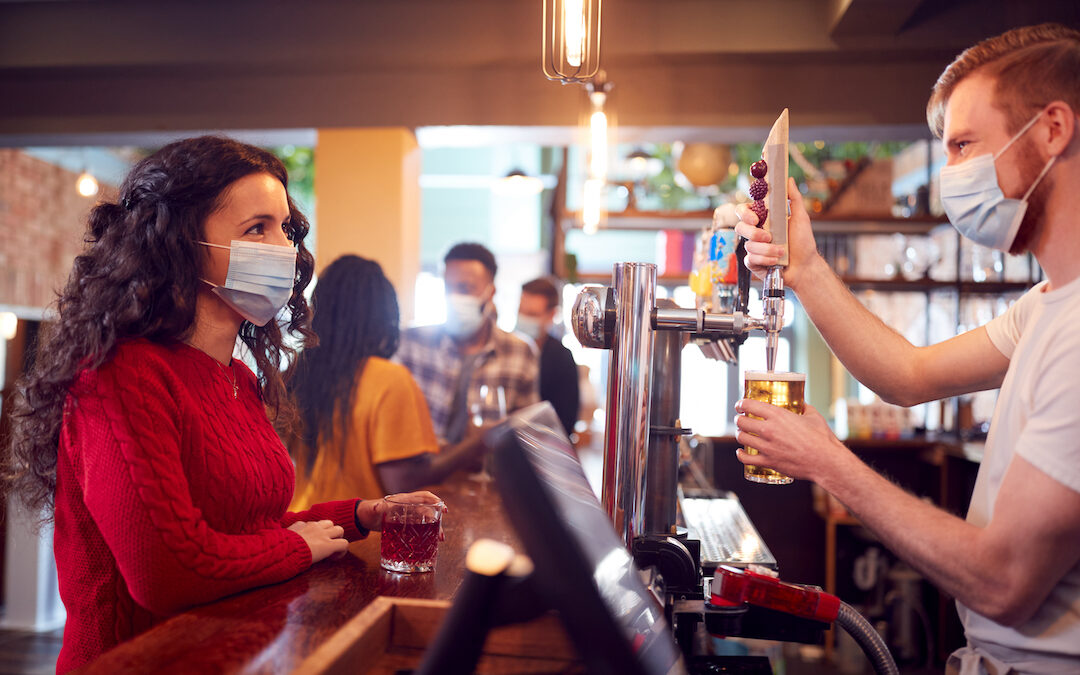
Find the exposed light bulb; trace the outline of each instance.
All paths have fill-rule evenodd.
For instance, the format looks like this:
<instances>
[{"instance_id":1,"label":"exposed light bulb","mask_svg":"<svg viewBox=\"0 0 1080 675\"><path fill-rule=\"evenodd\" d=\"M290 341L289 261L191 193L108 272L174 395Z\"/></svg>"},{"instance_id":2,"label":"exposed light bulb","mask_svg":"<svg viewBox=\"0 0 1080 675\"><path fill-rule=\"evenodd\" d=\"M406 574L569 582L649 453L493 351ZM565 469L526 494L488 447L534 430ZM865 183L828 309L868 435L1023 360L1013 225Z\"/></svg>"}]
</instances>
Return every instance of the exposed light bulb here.
<instances>
[{"instance_id":1,"label":"exposed light bulb","mask_svg":"<svg viewBox=\"0 0 1080 675\"><path fill-rule=\"evenodd\" d=\"M84 171L77 179L76 184L76 189L79 194L84 197L91 197L97 194L99 190L99 184L96 178L88 172Z\"/></svg>"},{"instance_id":2,"label":"exposed light bulb","mask_svg":"<svg viewBox=\"0 0 1080 675\"><path fill-rule=\"evenodd\" d=\"M598 230L602 212L602 192L605 180L593 178L586 180L584 187L582 212L583 230L587 235L595 234Z\"/></svg>"},{"instance_id":3,"label":"exposed light bulb","mask_svg":"<svg viewBox=\"0 0 1080 675\"><path fill-rule=\"evenodd\" d=\"M567 64L576 68L581 66L583 58L585 33L584 0L564 0L563 7L563 29L564 45Z\"/></svg>"},{"instance_id":4,"label":"exposed light bulb","mask_svg":"<svg viewBox=\"0 0 1080 675\"><path fill-rule=\"evenodd\" d=\"M601 110L597 110L590 116L590 177L595 178L606 178L608 167L608 124L607 115Z\"/></svg>"}]
</instances>

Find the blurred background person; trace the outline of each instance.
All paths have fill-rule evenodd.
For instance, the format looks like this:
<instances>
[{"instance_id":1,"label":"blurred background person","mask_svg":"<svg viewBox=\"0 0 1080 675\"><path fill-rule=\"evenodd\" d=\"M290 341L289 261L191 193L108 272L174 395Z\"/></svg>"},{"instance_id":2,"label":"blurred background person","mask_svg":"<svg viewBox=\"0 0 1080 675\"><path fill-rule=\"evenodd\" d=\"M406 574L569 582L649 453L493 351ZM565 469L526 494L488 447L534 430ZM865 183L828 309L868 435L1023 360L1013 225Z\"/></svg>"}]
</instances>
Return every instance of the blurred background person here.
<instances>
[{"instance_id":1,"label":"blurred background person","mask_svg":"<svg viewBox=\"0 0 1080 675\"><path fill-rule=\"evenodd\" d=\"M404 332L397 358L416 379L427 400L435 430L442 443L478 442L481 429L509 413L538 401L538 361L531 344L496 327L494 305L496 261L490 250L478 243L459 243L451 248L444 257L444 278L447 297L447 319L443 325L417 327Z\"/></svg>"},{"instance_id":2,"label":"blurred background person","mask_svg":"<svg viewBox=\"0 0 1080 675\"><path fill-rule=\"evenodd\" d=\"M470 452L477 452L476 444L447 447L441 455L424 396L406 368L389 360L400 345L399 309L395 291L378 263L355 255L345 255L332 262L320 276L312 296L313 328L319 339L319 345L302 350L290 388L300 414L300 428L290 435L289 448L296 463L297 485L291 508L302 509L313 503L350 496L377 498L388 492L399 492L440 482L448 474L468 461Z\"/></svg>"},{"instance_id":3,"label":"blurred background person","mask_svg":"<svg viewBox=\"0 0 1080 675\"><path fill-rule=\"evenodd\" d=\"M529 338L536 344L539 355L539 399L551 402L567 434L572 434L579 415L579 377L577 365L570 351L551 333L559 307L559 292L554 283L545 278L538 278L523 284L515 330Z\"/></svg>"}]
</instances>

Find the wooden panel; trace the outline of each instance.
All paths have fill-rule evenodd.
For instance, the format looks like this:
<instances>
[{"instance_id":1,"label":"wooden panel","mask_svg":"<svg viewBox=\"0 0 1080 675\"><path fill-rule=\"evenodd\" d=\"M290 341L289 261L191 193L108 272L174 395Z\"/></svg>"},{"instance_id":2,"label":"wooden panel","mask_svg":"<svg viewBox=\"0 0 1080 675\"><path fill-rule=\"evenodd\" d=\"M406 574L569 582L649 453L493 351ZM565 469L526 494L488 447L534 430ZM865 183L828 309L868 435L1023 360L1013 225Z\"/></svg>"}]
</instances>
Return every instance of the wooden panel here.
<instances>
[{"instance_id":1,"label":"wooden panel","mask_svg":"<svg viewBox=\"0 0 1080 675\"><path fill-rule=\"evenodd\" d=\"M436 634L449 606L449 602L425 600L381 597L372 602L365 610L351 620L304 661L295 672L304 675L338 675L394 673L398 670L417 666L423 655L423 651ZM477 673L559 673L580 671L581 667L560 623L554 616L548 616L522 625L497 628L489 635Z\"/></svg>"}]
</instances>

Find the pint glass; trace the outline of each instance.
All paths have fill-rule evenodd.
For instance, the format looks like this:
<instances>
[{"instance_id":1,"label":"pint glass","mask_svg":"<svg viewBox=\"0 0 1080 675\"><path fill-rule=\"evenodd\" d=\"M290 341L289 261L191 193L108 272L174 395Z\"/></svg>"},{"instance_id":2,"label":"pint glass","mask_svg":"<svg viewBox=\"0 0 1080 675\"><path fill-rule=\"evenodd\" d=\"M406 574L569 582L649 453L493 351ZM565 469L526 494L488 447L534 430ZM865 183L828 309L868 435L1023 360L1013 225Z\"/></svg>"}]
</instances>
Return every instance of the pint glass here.
<instances>
[{"instance_id":1,"label":"pint glass","mask_svg":"<svg viewBox=\"0 0 1080 675\"><path fill-rule=\"evenodd\" d=\"M791 411L797 414L803 414L805 405L805 374L799 373L748 371L745 374L745 398L765 402ZM794 479L770 469L747 464L744 468L744 478L750 481L769 484L790 484ZM751 455L756 455L759 451L747 445L744 450Z\"/></svg>"}]
</instances>

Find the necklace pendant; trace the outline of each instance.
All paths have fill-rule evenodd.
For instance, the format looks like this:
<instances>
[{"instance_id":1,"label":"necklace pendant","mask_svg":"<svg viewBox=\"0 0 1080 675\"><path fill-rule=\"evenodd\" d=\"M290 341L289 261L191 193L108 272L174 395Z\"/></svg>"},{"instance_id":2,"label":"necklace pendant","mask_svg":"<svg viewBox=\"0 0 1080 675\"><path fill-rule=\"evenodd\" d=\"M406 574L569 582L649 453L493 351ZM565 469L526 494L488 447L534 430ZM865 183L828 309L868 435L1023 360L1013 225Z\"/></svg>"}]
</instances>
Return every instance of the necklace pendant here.
<instances>
[{"instance_id":1,"label":"necklace pendant","mask_svg":"<svg viewBox=\"0 0 1080 675\"><path fill-rule=\"evenodd\" d=\"M233 390L234 400L238 399L238 386L237 382L233 379L232 386Z\"/></svg>"}]
</instances>

